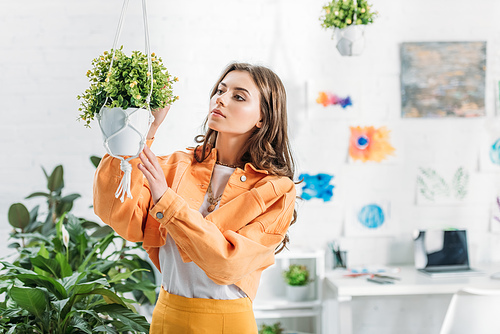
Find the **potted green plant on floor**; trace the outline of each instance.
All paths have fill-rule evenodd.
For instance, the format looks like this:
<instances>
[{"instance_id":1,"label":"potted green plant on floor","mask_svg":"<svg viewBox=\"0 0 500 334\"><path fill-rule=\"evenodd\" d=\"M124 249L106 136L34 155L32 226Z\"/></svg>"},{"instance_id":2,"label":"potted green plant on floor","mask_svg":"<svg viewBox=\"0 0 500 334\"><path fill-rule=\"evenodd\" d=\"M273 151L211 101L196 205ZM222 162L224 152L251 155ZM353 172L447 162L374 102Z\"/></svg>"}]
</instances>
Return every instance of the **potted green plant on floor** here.
<instances>
[{"instance_id":1,"label":"potted green plant on floor","mask_svg":"<svg viewBox=\"0 0 500 334\"><path fill-rule=\"evenodd\" d=\"M361 54L365 46L364 34L366 25L373 23L374 19L377 17L378 13L372 10L371 5L365 0L332 0L323 7L324 14L320 17L321 25L326 29L333 29L333 36L337 42L336 46L339 52L343 56L352 56Z\"/></svg>"},{"instance_id":2,"label":"potted green plant on floor","mask_svg":"<svg viewBox=\"0 0 500 334\"><path fill-rule=\"evenodd\" d=\"M47 207L40 210L39 204L29 211L23 203L15 203L9 208L8 219L13 229L9 237L14 240L8 247L17 250L17 254L0 259L0 333L50 333L54 334L77 333L148 333L149 322L134 309L137 304L154 304L156 299L156 283L152 266L138 255L139 244L131 244L115 234L109 226L103 226L70 213L74 202L80 194L62 195L64 185L63 168L60 164L49 174L44 171L47 181L47 190L33 193L26 198L40 197L47 199Z\"/></svg>"},{"instance_id":3,"label":"potted green plant on floor","mask_svg":"<svg viewBox=\"0 0 500 334\"><path fill-rule=\"evenodd\" d=\"M305 265L295 264L291 264L288 269L283 272L284 278L287 284L287 297L290 301L294 301L294 302L307 300L309 296L309 285L310 281L311 283L309 269Z\"/></svg>"}]
</instances>

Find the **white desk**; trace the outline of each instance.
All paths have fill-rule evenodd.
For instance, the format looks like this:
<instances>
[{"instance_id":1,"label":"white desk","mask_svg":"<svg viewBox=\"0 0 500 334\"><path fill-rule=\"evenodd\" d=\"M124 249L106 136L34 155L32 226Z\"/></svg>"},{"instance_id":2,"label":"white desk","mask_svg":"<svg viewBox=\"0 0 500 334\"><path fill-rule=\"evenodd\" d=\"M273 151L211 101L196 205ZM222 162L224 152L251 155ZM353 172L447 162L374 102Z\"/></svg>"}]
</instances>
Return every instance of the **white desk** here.
<instances>
[{"instance_id":1,"label":"white desk","mask_svg":"<svg viewBox=\"0 0 500 334\"><path fill-rule=\"evenodd\" d=\"M352 320L351 301L353 297L374 296L382 296L436 294L452 294L464 287L475 287L496 289L500 289L500 280L490 279L491 273L500 271L500 263L494 266L484 267L476 267L486 273L486 275L469 277L441 278L431 278L415 270L413 266L402 266L400 272L395 274L392 273L387 275L401 278L393 284L379 284L367 281L366 276L354 277L341 277L347 272L343 271L331 271L327 272L325 278L326 286L334 295L338 303L338 311L337 318L338 332L342 334L352 334Z\"/></svg>"}]
</instances>

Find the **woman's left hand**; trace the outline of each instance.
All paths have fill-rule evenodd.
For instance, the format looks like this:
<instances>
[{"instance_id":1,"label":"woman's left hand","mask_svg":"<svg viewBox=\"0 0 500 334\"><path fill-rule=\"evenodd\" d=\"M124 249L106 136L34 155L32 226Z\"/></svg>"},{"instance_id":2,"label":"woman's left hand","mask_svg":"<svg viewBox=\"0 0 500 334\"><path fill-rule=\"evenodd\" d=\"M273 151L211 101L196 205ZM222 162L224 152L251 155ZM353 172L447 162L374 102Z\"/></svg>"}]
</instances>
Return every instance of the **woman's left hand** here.
<instances>
[{"instance_id":1,"label":"woman's left hand","mask_svg":"<svg viewBox=\"0 0 500 334\"><path fill-rule=\"evenodd\" d=\"M165 176L161 167L155 155L146 144L143 150L140 154L139 157L142 163L143 164L138 164L138 169L139 168L146 178L149 184L154 204L156 204L164 194L167 191L168 187Z\"/></svg>"}]
</instances>

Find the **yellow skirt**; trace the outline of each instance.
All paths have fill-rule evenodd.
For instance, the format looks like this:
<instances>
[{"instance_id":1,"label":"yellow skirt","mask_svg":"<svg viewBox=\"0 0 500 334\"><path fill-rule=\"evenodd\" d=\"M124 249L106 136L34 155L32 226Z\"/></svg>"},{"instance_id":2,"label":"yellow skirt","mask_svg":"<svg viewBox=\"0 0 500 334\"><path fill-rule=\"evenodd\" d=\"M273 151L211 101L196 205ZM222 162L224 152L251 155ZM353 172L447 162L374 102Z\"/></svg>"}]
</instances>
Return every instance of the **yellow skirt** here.
<instances>
[{"instance_id":1,"label":"yellow skirt","mask_svg":"<svg viewBox=\"0 0 500 334\"><path fill-rule=\"evenodd\" d=\"M252 303L249 297L232 300L224 300L193 298L188 298L168 293L162 288L156 305L153 312L152 321L149 334L213 334L217 333L224 334L256 334L258 331L252 307Z\"/></svg>"}]
</instances>

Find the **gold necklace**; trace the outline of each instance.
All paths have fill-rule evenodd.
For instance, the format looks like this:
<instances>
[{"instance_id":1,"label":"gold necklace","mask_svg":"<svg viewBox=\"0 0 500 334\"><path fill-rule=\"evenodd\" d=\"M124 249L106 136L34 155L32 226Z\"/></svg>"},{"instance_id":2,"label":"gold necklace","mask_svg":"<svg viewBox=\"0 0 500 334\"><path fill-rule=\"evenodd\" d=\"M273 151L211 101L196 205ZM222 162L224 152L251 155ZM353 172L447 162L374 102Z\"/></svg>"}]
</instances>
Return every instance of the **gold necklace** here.
<instances>
[{"instance_id":1,"label":"gold necklace","mask_svg":"<svg viewBox=\"0 0 500 334\"><path fill-rule=\"evenodd\" d=\"M237 168L241 166L242 165L233 165L224 163L217 160L216 163L216 164L232 168Z\"/></svg>"},{"instance_id":2,"label":"gold necklace","mask_svg":"<svg viewBox=\"0 0 500 334\"><path fill-rule=\"evenodd\" d=\"M213 197L212 187L211 185L212 179L209 184L207 194L208 192L207 200L209 203L210 204L207 210L210 213L214 211L223 194L221 194L216 198Z\"/></svg>"}]
</instances>

